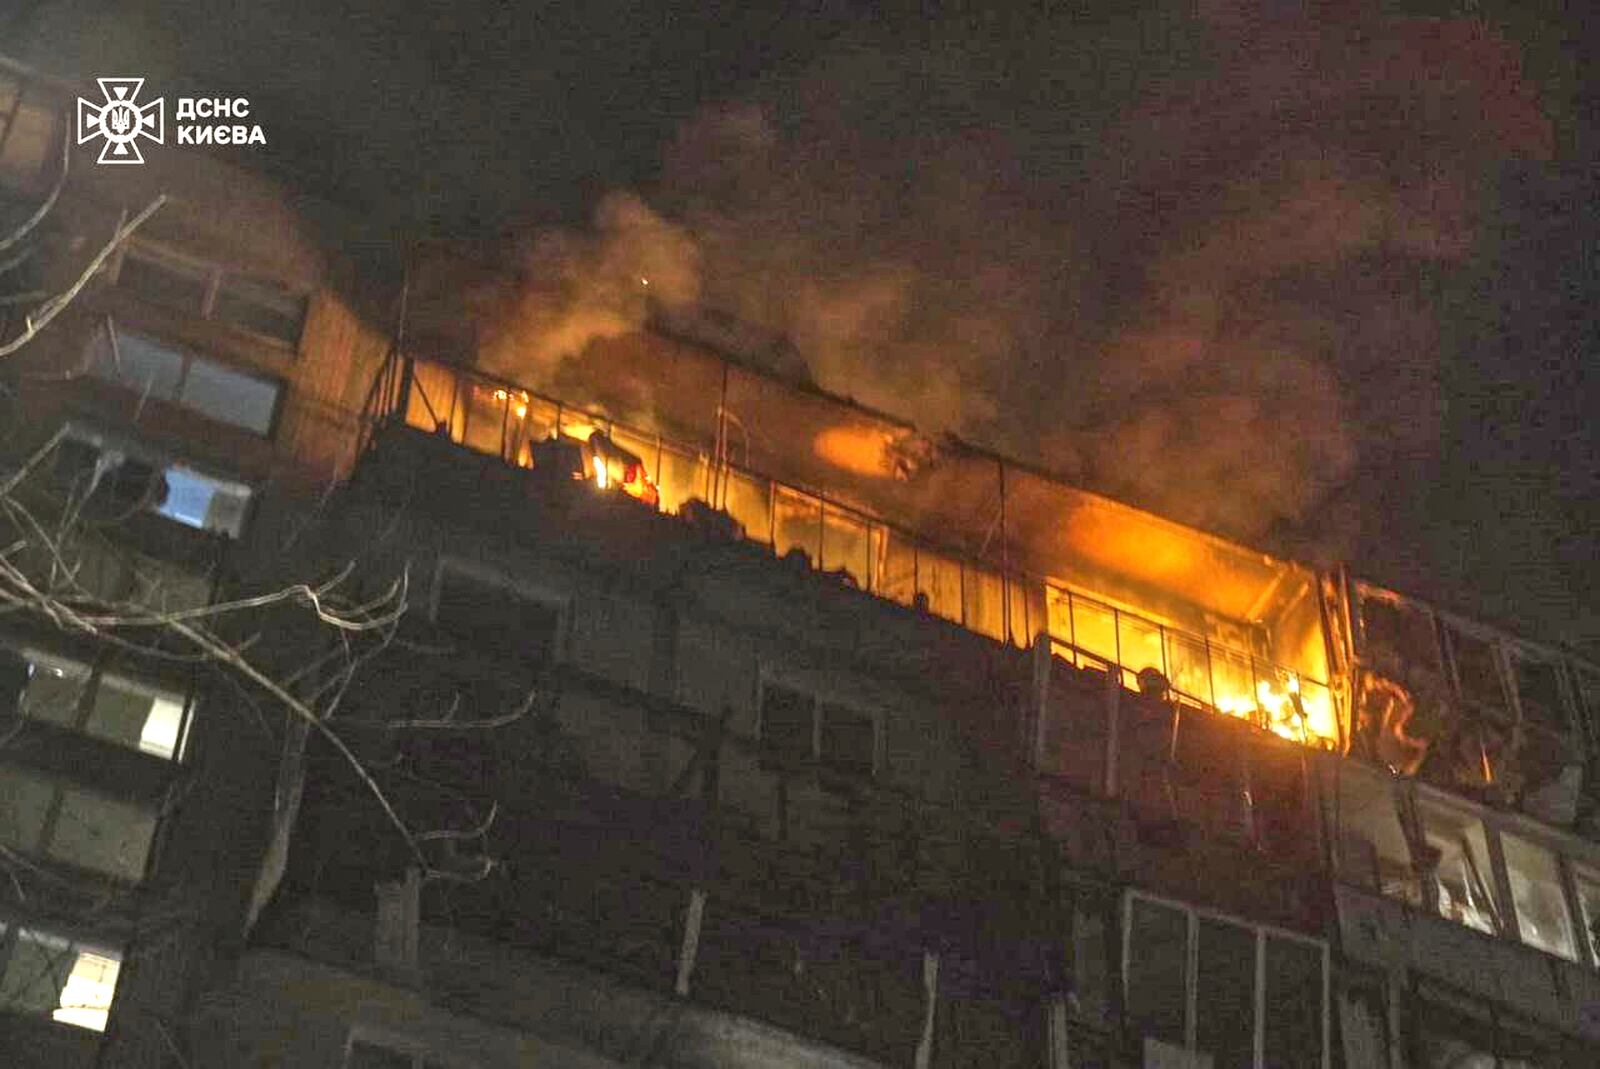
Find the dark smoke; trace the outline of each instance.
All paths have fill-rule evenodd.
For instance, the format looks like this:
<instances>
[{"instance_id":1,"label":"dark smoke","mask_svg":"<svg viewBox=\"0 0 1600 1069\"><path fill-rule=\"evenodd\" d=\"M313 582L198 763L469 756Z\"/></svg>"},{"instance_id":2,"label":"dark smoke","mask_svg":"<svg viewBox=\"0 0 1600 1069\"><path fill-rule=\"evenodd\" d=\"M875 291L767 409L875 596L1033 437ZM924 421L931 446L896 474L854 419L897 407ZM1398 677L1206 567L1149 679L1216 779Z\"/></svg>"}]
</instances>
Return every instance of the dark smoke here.
<instances>
[{"instance_id":1,"label":"dark smoke","mask_svg":"<svg viewBox=\"0 0 1600 1069\"><path fill-rule=\"evenodd\" d=\"M526 255L531 286L500 303L488 355L500 367L530 361L546 371L592 338L636 328L647 315L643 277L657 301L702 303L788 334L819 385L913 420L1043 462L1080 481L1180 519L1245 539L1285 530L1303 546L1329 550L1356 534L1337 503L1356 466L1419 463L1439 434L1439 330L1428 282L1472 253L1477 202L1502 159L1549 154L1550 129L1519 73L1517 51L1478 21L1392 21L1375 17L1261 19L1243 4L1218 4L1191 32L1197 46L1123 60L1150 76L1110 93L1091 46L1063 24L1002 58L936 36L918 46L850 44L804 76L773 81L742 102L706 110L667 148L661 181L647 200L609 198L590 235L543 234Z\"/></svg>"}]
</instances>

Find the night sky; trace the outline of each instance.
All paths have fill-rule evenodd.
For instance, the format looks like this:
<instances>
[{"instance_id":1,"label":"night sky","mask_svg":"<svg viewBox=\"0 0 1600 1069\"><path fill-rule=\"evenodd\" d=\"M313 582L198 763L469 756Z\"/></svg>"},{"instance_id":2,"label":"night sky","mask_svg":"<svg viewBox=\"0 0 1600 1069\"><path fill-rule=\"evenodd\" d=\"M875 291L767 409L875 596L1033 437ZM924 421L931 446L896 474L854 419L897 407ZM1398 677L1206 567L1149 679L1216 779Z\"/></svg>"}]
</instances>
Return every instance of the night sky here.
<instances>
[{"instance_id":1,"label":"night sky","mask_svg":"<svg viewBox=\"0 0 1600 1069\"><path fill-rule=\"evenodd\" d=\"M24 0L25 13L0 29L0 48L63 76L141 73L168 95L247 95L272 142L254 161L308 194L361 211L397 239L425 234L503 239L535 267L580 261L587 280L646 261L695 297L789 333L821 385L1050 466L1135 503L1304 559L1350 558L1359 573L1600 657L1600 378L1589 373L1600 351L1595 89L1578 15L1554 1L1406 4L1089 3L1016 11L953 5L740 3L513 5L471 0L390 2Z\"/></svg>"}]
</instances>

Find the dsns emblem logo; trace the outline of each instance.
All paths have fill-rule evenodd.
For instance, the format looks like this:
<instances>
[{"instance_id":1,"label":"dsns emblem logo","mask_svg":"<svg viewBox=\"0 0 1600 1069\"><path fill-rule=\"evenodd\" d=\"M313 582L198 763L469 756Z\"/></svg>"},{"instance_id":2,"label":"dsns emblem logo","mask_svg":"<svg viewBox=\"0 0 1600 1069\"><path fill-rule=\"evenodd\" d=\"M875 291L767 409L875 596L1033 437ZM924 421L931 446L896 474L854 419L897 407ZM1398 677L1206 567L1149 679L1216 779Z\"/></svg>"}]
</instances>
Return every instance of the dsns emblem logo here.
<instances>
[{"instance_id":1,"label":"dsns emblem logo","mask_svg":"<svg viewBox=\"0 0 1600 1069\"><path fill-rule=\"evenodd\" d=\"M101 164L142 164L144 160L137 141L144 137L160 145L164 140L164 102L160 98L143 105L136 103L144 78L98 78L97 82L104 97L102 104L79 97L77 101L77 143L82 145L96 138L104 138L104 143L97 161Z\"/></svg>"}]
</instances>

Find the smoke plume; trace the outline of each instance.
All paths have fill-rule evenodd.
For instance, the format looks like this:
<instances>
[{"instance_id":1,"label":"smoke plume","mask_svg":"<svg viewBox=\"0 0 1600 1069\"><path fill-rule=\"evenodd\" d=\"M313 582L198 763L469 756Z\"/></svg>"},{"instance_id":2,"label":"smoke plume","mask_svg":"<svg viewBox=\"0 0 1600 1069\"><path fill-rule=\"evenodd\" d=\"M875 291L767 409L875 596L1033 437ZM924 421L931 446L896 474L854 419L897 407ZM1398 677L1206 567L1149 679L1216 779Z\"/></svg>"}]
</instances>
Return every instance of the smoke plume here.
<instances>
[{"instance_id":1,"label":"smoke plume","mask_svg":"<svg viewBox=\"0 0 1600 1069\"><path fill-rule=\"evenodd\" d=\"M819 67L761 85L745 100L703 111L668 147L651 206L626 194L606 199L589 234L543 233L527 246L525 279L487 328L487 355L501 370L547 370L587 342L639 327L650 300L704 304L787 334L819 385L910 419L927 431L949 431L1037 461L1133 502L1244 539L1285 528L1311 544L1341 537L1331 504L1359 466L1414 463L1438 436L1438 326L1425 283L1474 249L1474 204L1503 158L1549 153L1550 129L1519 73L1516 50L1478 21L1395 21L1373 16L1262 18L1249 4L1216 3L1202 24L1173 31L1173 42L1106 58L1116 39L1063 23L1044 26L1006 56L969 46L966 26L918 45L847 43Z\"/></svg>"}]
</instances>

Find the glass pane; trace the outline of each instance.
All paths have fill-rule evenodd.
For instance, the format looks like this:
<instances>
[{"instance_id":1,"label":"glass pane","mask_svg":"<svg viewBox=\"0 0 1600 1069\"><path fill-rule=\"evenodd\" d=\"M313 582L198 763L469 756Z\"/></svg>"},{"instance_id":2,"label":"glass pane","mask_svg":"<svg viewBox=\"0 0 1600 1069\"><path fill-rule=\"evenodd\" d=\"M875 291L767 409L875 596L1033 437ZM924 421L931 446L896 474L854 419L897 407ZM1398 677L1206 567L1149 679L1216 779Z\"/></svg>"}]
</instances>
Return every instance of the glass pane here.
<instances>
[{"instance_id":1,"label":"glass pane","mask_svg":"<svg viewBox=\"0 0 1600 1069\"><path fill-rule=\"evenodd\" d=\"M916 588L915 582L917 565L915 546L895 531L885 531L881 552L881 565L875 569L876 591L881 596L906 605L912 604Z\"/></svg>"},{"instance_id":2,"label":"glass pane","mask_svg":"<svg viewBox=\"0 0 1600 1069\"><path fill-rule=\"evenodd\" d=\"M461 443L478 452L498 456L502 454L502 446L508 431L509 391L479 382L464 383L462 415L464 422Z\"/></svg>"},{"instance_id":3,"label":"glass pane","mask_svg":"<svg viewBox=\"0 0 1600 1069\"><path fill-rule=\"evenodd\" d=\"M954 559L926 548L918 550L917 563L918 592L927 597L929 611L935 615L957 622L962 621L962 566Z\"/></svg>"},{"instance_id":4,"label":"glass pane","mask_svg":"<svg viewBox=\"0 0 1600 1069\"><path fill-rule=\"evenodd\" d=\"M1169 681L1176 691L1207 705L1214 704L1208 653L1205 643L1197 637L1168 631L1166 635L1166 656Z\"/></svg>"},{"instance_id":5,"label":"glass pane","mask_svg":"<svg viewBox=\"0 0 1600 1069\"><path fill-rule=\"evenodd\" d=\"M229 322L249 330L293 344L298 342L306 312L307 301L304 295L292 293L280 286L233 276L225 276L213 307L213 318Z\"/></svg>"},{"instance_id":6,"label":"glass pane","mask_svg":"<svg viewBox=\"0 0 1600 1069\"><path fill-rule=\"evenodd\" d=\"M1385 674L1394 674L1399 664L1438 672L1440 668L1437 642L1432 616L1420 609L1391 600L1363 593L1360 604L1360 618L1368 655Z\"/></svg>"},{"instance_id":7,"label":"glass pane","mask_svg":"<svg viewBox=\"0 0 1600 1069\"><path fill-rule=\"evenodd\" d=\"M142 880L156 822L155 815L138 805L90 793L74 787L63 787L60 811L47 852L52 858L132 882Z\"/></svg>"},{"instance_id":8,"label":"glass pane","mask_svg":"<svg viewBox=\"0 0 1600 1069\"><path fill-rule=\"evenodd\" d=\"M813 750L813 700L809 695L778 685L769 683L762 689L761 738L764 751L773 757L786 762L802 762L811 758Z\"/></svg>"},{"instance_id":9,"label":"glass pane","mask_svg":"<svg viewBox=\"0 0 1600 1069\"><path fill-rule=\"evenodd\" d=\"M1127 1015L1136 1032L1179 1046L1184 1043L1187 999L1188 919L1184 912L1138 897L1130 898L1131 917L1127 963Z\"/></svg>"},{"instance_id":10,"label":"glass pane","mask_svg":"<svg viewBox=\"0 0 1600 1069\"><path fill-rule=\"evenodd\" d=\"M184 260L147 246L134 246L125 253L117 281L118 287L151 301L170 306L196 316L201 315L213 272L211 268Z\"/></svg>"},{"instance_id":11,"label":"glass pane","mask_svg":"<svg viewBox=\"0 0 1600 1069\"><path fill-rule=\"evenodd\" d=\"M822 705L821 710L821 758L825 763L854 773L869 775L873 772L876 734L872 718L846 708L834 705Z\"/></svg>"},{"instance_id":12,"label":"glass pane","mask_svg":"<svg viewBox=\"0 0 1600 1069\"><path fill-rule=\"evenodd\" d=\"M1426 799L1418 799L1427 844L1431 848L1440 915L1486 933L1495 933L1499 928L1496 904L1491 893L1492 881L1485 833L1482 823L1468 812L1456 810Z\"/></svg>"},{"instance_id":13,"label":"glass pane","mask_svg":"<svg viewBox=\"0 0 1600 1069\"><path fill-rule=\"evenodd\" d=\"M89 670L86 666L40 654L29 652L28 657L32 667L23 700L24 712L30 717L51 722L67 727L76 727L80 710L79 701L88 684Z\"/></svg>"},{"instance_id":14,"label":"glass pane","mask_svg":"<svg viewBox=\"0 0 1600 1069\"><path fill-rule=\"evenodd\" d=\"M1524 717L1544 728L1564 734L1570 729L1561 687L1559 665L1555 662L1533 660L1515 656L1513 660L1519 697Z\"/></svg>"},{"instance_id":15,"label":"glass pane","mask_svg":"<svg viewBox=\"0 0 1600 1069\"><path fill-rule=\"evenodd\" d=\"M1264 1065L1276 1069L1318 1069L1322 1064L1325 992L1323 973L1323 952L1321 947L1267 935L1265 950L1265 976L1263 1037Z\"/></svg>"},{"instance_id":16,"label":"glass pane","mask_svg":"<svg viewBox=\"0 0 1600 1069\"><path fill-rule=\"evenodd\" d=\"M823 512L822 567L825 571L842 571L851 577L858 588L867 589L870 557L869 550L868 526L862 518L825 506Z\"/></svg>"},{"instance_id":17,"label":"glass pane","mask_svg":"<svg viewBox=\"0 0 1600 1069\"><path fill-rule=\"evenodd\" d=\"M456 386L456 377L453 371L440 365L418 361L413 364L411 388L405 403L405 422L410 426L431 432L449 424Z\"/></svg>"},{"instance_id":18,"label":"glass pane","mask_svg":"<svg viewBox=\"0 0 1600 1069\"><path fill-rule=\"evenodd\" d=\"M279 392L279 386L196 357L192 360L182 388L181 403L209 417L263 435L270 430Z\"/></svg>"},{"instance_id":19,"label":"glass pane","mask_svg":"<svg viewBox=\"0 0 1600 1069\"><path fill-rule=\"evenodd\" d=\"M51 1014L59 1007L61 994L76 962L76 953L67 940L22 928L18 933L0 979L0 1007L17 1012L40 1015Z\"/></svg>"},{"instance_id":20,"label":"glass pane","mask_svg":"<svg viewBox=\"0 0 1600 1069\"><path fill-rule=\"evenodd\" d=\"M1037 635L1048 629L1043 586L1040 582L1012 575L1007 584L1011 603L1010 616L1011 640L1020 646L1030 646Z\"/></svg>"},{"instance_id":21,"label":"glass pane","mask_svg":"<svg viewBox=\"0 0 1600 1069\"><path fill-rule=\"evenodd\" d=\"M1078 595L1072 595L1072 631L1074 644L1080 649L1101 658L1108 664L1117 663L1117 640L1115 614L1110 608Z\"/></svg>"},{"instance_id":22,"label":"glass pane","mask_svg":"<svg viewBox=\"0 0 1600 1069\"><path fill-rule=\"evenodd\" d=\"M1452 627L1449 632L1454 660L1463 696L1472 702L1496 710L1506 710L1505 695L1492 643Z\"/></svg>"},{"instance_id":23,"label":"glass pane","mask_svg":"<svg viewBox=\"0 0 1600 1069\"><path fill-rule=\"evenodd\" d=\"M1259 716L1254 676L1250 660L1247 656L1213 645L1211 649L1212 684L1217 709L1232 716L1255 721Z\"/></svg>"},{"instance_id":24,"label":"glass pane","mask_svg":"<svg viewBox=\"0 0 1600 1069\"><path fill-rule=\"evenodd\" d=\"M774 501L775 551L781 558L797 550L803 553L814 568L819 560L822 515L820 500L785 487L779 487Z\"/></svg>"},{"instance_id":25,"label":"glass pane","mask_svg":"<svg viewBox=\"0 0 1600 1069\"><path fill-rule=\"evenodd\" d=\"M1000 641L1005 641L1004 592L999 573L969 565L966 569L964 585L964 617L966 626L975 631Z\"/></svg>"},{"instance_id":26,"label":"glass pane","mask_svg":"<svg viewBox=\"0 0 1600 1069\"><path fill-rule=\"evenodd\" d=\"M661 449L661 471L659 485L662 510L674 513L687 501L693 498L704 499L707 492L708 465L705 459L681 452L669 446Z\"/></svg>"},{"instance_id":27,"label":"glass pane","mask_svg":"<svg viewBox=\"0 0 1600 1069\"><path fill-rule=\"evenodd\" d=\"M506 458L521 467L530 467L532 463L531 447L554 436L558 413L557 405L521 392L512 392L508 399L509 415L507 431ZM655 452L653 441L646 452L641 452L634 438L619 432L618 439L620 444L646 458L653 471Z\"/></svg>"},{"instance_id":28,"label":"glass pane","mask_svg":"<svg viewBox=\"0 0 1600 1069\"><path fill-rule=\"evenodd\" d=\"M1197 921L1196 1048L1212 1057L1214 1069L1254 1069L1256 932L1218 920L1202 917Z\"/></svg>"},{"instance_id":29,"label":"glass pane","mask_svg":"<svg viewBox=\"0 0 1600 1069\"><path fill-rule=\"evenodd\" d=\"M40 848L41 835L57 792L55 784L46 777L18 768L0 765L0 815L0 842L20 851L35 852Z\"/></svg>"},{"instance_id":30,"label":"glass pane","mask_svg":"<svg viewBox=\"0 0 1600 1069\"><path fill-rule=\"evenodd\" d=\"M241 533L245 514L252 492L249 487L210 476L175 464L164 471L169 493L156 510L160 514L196 529L223 533L236 537Z\"/></svg>"},{"instance_id":31,"label":"glass pane","mask_svg":"<svg viewBox=\"0 0 1600 1069\"><path fill-rule=\"evenodd\" d=\"M176 397L184 369L184 357L176 350L144 335L118 329L115 333L115 345L99 347L102 360L97 360L90 370L99 377L120 383L146 396L169 401Z\"/></svg>"},{"instance_id":32,"label":"glass pane","mask_svg":"<svg viewBox=\"0 0 1600 1069\"><path fill-rule=\"evenodd\" d=\"M54 1021L96 1031L104 1032L120 969L120 960L111 953L96 953L80 949L77 953L70 972L60 993L58 1007L52 1014Z\"/></svg>"},{"instance_id":33,"label":"glass pane","mask_svg":"<svg viewBox=\"0 0 1600 1069\"><path fill-rule=\"evenodd\" d=\"M1332 804L1337 808L1329 817L1337 822L1339 878L1351 883L1414 905L1421 904L1422 896L1406 837L1399 820L1392 784L1384 777L1349 763L1341 762L1336 766L1337 788Z\"/></svg>"},{"instance_id":34,"label":"glass pane","mask_svg":"<svg viewBox=\"0 0 1600 1069\"><path fill-rule=\"evenodd\" d=\"M726 510L743 527L746 538L766 544L772 536L772 504L770 483L766 480L731 471L726 482Z\"/></svg>"},{"instance_id":35,"label":"glass pane","mask_svg":"<svg viewBox=\"0 0 1600 1069\"><path fill-rule=\"evenodd\" d=\"M1124 684L1131 689L1138 689L1137 673L1146 668L1153 668L1165 675L1166 671L1163 654L1163 646L1160 629L1156 625L1124 612L1118 614L1120 662L1124 669Z\"/></svg>"},{"instance_id":36,"label":"glass pane","mask_svg":"<svg viewBox=\"0 0 1600 1069\"><path fill-rule=\"evenodd\" d=\"M1508 833L1501 836L1514 907L1522 942L1542 950L1572 960L1578 960L1578 950L1560 881L1556 857L1550 850Z\"/></svg>"},{"instance_id":37,"label":"glass pane","mask_svg":"<svg viewBox=\"0 0 1600 1069\"><path fill-rule=\"evenodd\" d=\"M149 717L154 696L150 691L129 681L107 675L102 677L84 730L87 734L130 748L136 748L143 734L145 724Z\"/></svg>"}]
</instances>

